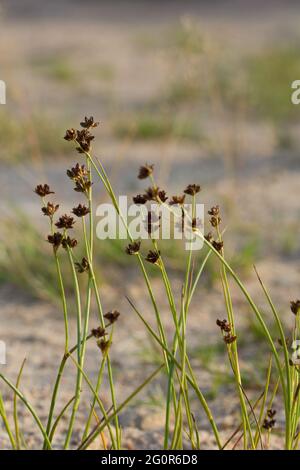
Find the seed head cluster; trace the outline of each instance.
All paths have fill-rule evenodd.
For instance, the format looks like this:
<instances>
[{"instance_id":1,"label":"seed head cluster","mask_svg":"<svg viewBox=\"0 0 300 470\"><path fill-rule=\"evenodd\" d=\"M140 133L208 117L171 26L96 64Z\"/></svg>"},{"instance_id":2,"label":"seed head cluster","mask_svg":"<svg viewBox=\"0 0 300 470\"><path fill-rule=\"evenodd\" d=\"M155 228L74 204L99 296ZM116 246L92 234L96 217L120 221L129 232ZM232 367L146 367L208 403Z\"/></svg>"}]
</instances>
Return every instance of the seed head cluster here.
<instances>
[{"instance_id":1,"label":"seed head cluster","mask_svg":"<svg viewBox=\"0 0 300 470\"><path fill-rule=\"evenodd\" d=\"M232 332L232 326L228 323L226 319L222 320L217 319L216 323L217 325L220 329L222 333L224 341L226 344L230 344L234 342L238 338Z\"/></svg>"},{"instance_id":2,"label":"seed head cluster","mask_svg":"<svg viewBox=\"0 0 300 470\"><path fill-rule=\"evenodd\" d=\"M264 420L263 425L263 429L270 431L272 429L273 429L276 423L276 419L274 419L274 418L276 414L276 410L274 409L269 409L267 412L267 416Z\"/></svg>"}]
</instances>

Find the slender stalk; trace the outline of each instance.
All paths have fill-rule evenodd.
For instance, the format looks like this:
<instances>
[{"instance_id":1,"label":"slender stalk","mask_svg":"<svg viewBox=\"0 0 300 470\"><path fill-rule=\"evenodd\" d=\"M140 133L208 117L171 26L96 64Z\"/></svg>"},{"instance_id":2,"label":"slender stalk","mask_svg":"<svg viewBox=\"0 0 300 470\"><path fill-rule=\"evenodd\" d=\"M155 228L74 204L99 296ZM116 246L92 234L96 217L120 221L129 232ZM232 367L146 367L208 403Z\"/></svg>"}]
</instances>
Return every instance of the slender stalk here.
<instances>
[{"instance_id":1,"label":"slender stalk","mask_svg":"<svg viewBox=\"0 0 300 470\"><path fill-rule=\"evenodd\" d=\"M259 434L263 419L266 401L267 399L269 388L272 369L272 357L271 355L269 362L267 373L265 386L263 394L261 406L258 421L258 425L256 433L254 438L255 448L257 448L259 438Z\"/></svg>"},{"instance_id":2,"label":"slender stalk","mask_svg":"<svg viewBox=\"0 0 300 470\"><path fill-rule=\"evenodd\" d=\"M90 278L88 289L90 294L92 285L95 292L101 326L104 327L104 320L102 306L100 299L99 292L97 286L95 275L93 269L93 224L92 201L92 184L89 189L88 195L89 211L89 241L87 237L84 219L83 217L83 228L85 244L86 248L86 252L89 263L89 280ZM110 359L108 355L107 360L108 373L110 388L113 405L116 408L116 401L113 381L113 377ZM90 155L86 153L87 168L88 168L90 182L92 183L92 176L91 159ZM119 449L121 445L120 438L120 432L119 428L118 417L116 415L115 423L118 447Z\"/></svg>"},{"instance_id":3,"label":"slender stalk","mask_svg":"<svg viewBox=\"0 0 300 470\"><path fill-rule=\"evenodd\" d=\"M266 297L273 313L279 332L284 353L284 357L286 373L286 393L285 397L286 403L285 402L286 410L286 446L288 450L291 448L292 432L291 434L292 418L291 414L292 406L292 393L291 376L289 360L289 354L288 349L286 344L286 340L282 325L278 314L267 290L257 271L255 267L254 268L256 273L259 281Z\"/></svg>"},{"instance_id":4,"label":"slender stalk","mask_svg":"<svg viewBox=\"0 0 300 470\"><path fill-rule=\"evenodd\" d=\"M128 396L124 402L119 405L117 409L113 411L111 415L107 417L104 424L97 425L95 428L86 439L78 448L78 450L85 450L102 431L114 417L120 413L127 405L146 385L152 381L157 374L161 371L165 364L161 364L140 386L136 388L134 392Z\"/></svg>"},{"instance_id":5,"label":"slender stalk","mask_svg":"<svg viewBox=\"0 0 300 470\"><path fill-rule=\"evenodd\" d=\"M13 449L17 449L17 445L14 437L10 427L9 421L8 421L4 406L2 395L0 392L0 415L2 419L4 426L8 436Z\"/></svg>"},{"instance_id":6,"label":"slender stalk","mask_svg":"<svg viewBox=\"0 0 300 470\"><path fill-rule=\"evenodd\" d=\"M100 368L98 372L97 380L95 388L95 393L98 395L102 382L102 379L106 360L106 356L103 356ZM94 409L96 405L97 401L95 397L94 398L91 407L86 424L82 439L82 441L84 441L88 434L92 417L93 415Z\"/></svg>"},{"instance_id":7,"label":"slender stalk","mask_svg":"<svg viewBox=\"0 0 300 470\"><path fill-rule=\"evenodd\" d=\"M124 226L127 232L129 238L132 243L133 239L131 235L127 224L121 212L115 195L113 189L102 165L98 159L98 163L100 167L100 172L92 157L89 153L85 152L86 156L91 163L96 172L104 185ZM166 338L160 316L148 276L147 275L142 258L138 252L137 256L147 287L154 309L157 321L160 334L163 341L166 345ZM169 369L169 365L166 361L167 372ZM174 398L174 394L173 385L171 385L173 394L173 400ZM110 370L110 363L108 359L108 367ZM165 362L167 359L165 356ZM111 375L109 373L109 378Z\"/></svg>"},{"instance_id":8,"label":"slender stalk","mask_svg":"<svg viewBox=\"0 0 300 470\"><path fill-rule=\"evenodd\" d=\"M77 344L71 348L62 358L56 378L52 395L52 398L51 403L53 402L55 403L59 388L63 374L64 369L67 361L71 354L78 349L78 344ZM87 341L93 337L93 336L94 335L90 334L85 338L85 341ZM46 448L46 444L44 441L44 449ZM82 339L81 344L83 344L83 340ZM51 441L53 437L49 440ZM49 423L49 418L48 421Z\"/></svg>"},{"instance_id":9,"label":"slender stalk","mask_svg":"<svg viewBox=\"0 0 300 470\"><path fill-rule=\"evenodd\" d=\"M81 373L89 387L100 408L108 428L110 435L112 443L113 448L116 449L116 444L115 442L113 433L110 425L106 411L102 402L99 398L96 392L87 375L82 368L78 362L74 359L72 355L71 354L71 359L77 368Z\"/></svg>"},{"instance_id":10,"label":"slender stalk","mask_svg":"<svg viewBox=\"0 0 300 470\"><path fill-rule=\"evenodd\" d=\"M69 347L69 337L68 314L67 303L66 298L65 291L61 269L58 255L57 250L53 246L53 253L55 261L56 268L59 285L64 318L65 343L65 354L67 354ZM55 386L52 394L48 416L46 431L48 435L50 431L55 407L58 389L55 382ZM53 218L51 215L50 220L50 224L51 234L53 235L54 231ZM63 373L59 368L58 374ZM43 198L44 208L46 205L45 201ZM46 444L45 442L44 442L44 449Z\"/></svg>"},{"instance_id":11,"label":"slender stalk","mask_svg":"<svg viewBox=\"0 0 300 470\"><path fill-rule=\"evenodd\" d=\"M204 237L200 231L195 232L213 252L216 257L222 262L237 284L247 300L253 311L257 319L260 324L265 335L267 339L271 349L274 356L279 375L282 388L284 396L285 412L286 417L287 421L287 427L289 427L289 413L287 393L285 381L278 353L276 347L268 329L258 309L247 290L237 275L224 258ZM289 435L289 430L286 433L286 444L287 448L290 448Z\"/></svg>"},{"instance_id":12,"label":"slender stalk","mask_svg":"<svg viewBox=\"0 0 300 470\"><path fill-rule=\"evenodd\" d=\"M64 285L62 275L57 249L53 246L53 253L55 261L56 268L59 285L60 293L61 300L62 304L64 319L65 341L65 353L69 350L69 334L68 317L68 313L67 304ZM49 216L51 234L53 235L54 231L53 216ZM44 208L46 207L46 203L43 197ZM52 419L53 409L51 415L50 419ZM48 425L47 428L48 430Z\"/></svg>"},{"instance_id":13,"label":"slender stalk","mask_svg":"<svg viewBox=\"0 0 300 470\"><path fill-rule=\"evenodd\" d=\"M17 395L18 394L14 393L13 413L14 418L15 430L16 446L19 451L20 449L20 441L21 443L20 436L19 425L18 420L17 401ZM21 378L24 367L26 361L25 357L22 363L17 377L16 386L17 390L19 387Z\"/></svg>"},{"instance_id":14,"label":"slender stalk","mask_svg":"<svg viewBox=\"0 0 300 470\"><path fill-rule=\"evenodd\" d=\"M32 406L18 388L14 386L12 382L11 382L2 374L0 374L0 378L14 391L24 404L34 419L40 430L50 449L51 449L51 444L49 440L48 436L37 414ZM14 447L15 449L15 444Z\"/></svg>"},{"instance_id":15,"label":"slender stalk","mask_svg":"<svg viewBox=\"0 0 300 470\"><path fill-rule=\"evenodd\" d=\"M75 399L75 396L73 396L66 404L58 415L53 424L52 428L50 432L49 437L50 442L52 442L56 429L60 421L69 407Z\"/></svg>"},{"instance_id":16,"label":"slender stalk","mask_svg":"<svg viewBox=\"0 0 300 470\"><path fill-rule=\"evenodd\" d=\"M186 358L186 362L188 366L191 376L188 375L186 376L187 380L195 391L196 395L199 400L210 423L215 436L216 441L220 450L222 447L218 430L210 409L203 395L198 386L190 364L188 358ZM143 317L132 302L128 297L126 297L135 312L146 327L148 331L151 335L166 352L171 360L172 360L178 369L181 370L181 364L177 360L169 349L164 346L160 339L149 324Z\"/></svg>"},{"instance_id":17,"label":"slender stalk","mask_svg":"<svg viewBox=\"0 0 300 470\"><path fill-rule=\"evenodd\" d=\"M77 311L77 354L78 362L81 363L83 357L82 352L85 348L86 341L81 342L81 328L82 320L80 291L71 249L67 246L67 251L71 268L72 273L76 299ZM81 389L82 375L80 370L78 368L77 374L75 390L75 398L72 411L64 446L64 449L68 449L71 438L76 415L79 406ZM83 335L83 340L85 337Z\"/></svg>"}]
</instances>

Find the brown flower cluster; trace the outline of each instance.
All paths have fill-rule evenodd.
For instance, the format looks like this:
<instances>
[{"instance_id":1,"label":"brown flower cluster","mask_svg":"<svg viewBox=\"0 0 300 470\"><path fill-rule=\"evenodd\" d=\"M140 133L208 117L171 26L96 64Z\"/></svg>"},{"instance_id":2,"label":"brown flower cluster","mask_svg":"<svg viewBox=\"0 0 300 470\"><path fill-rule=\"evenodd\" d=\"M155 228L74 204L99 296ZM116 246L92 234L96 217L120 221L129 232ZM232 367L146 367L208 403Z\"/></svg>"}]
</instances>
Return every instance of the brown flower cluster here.
<instances>
[{"instance_id":1,"label":"brown flower cluster","mask_svg":"<svg viewBox=\"0 0 300 470\"><path fill-rule=\"evenodd\" d=\"M296 314L300 313L300 300L298 299L299 300L291 301L290 303L290 307L291 311L294 315L298 315Z\"/></svg>"},{"instance_id":2,"label":"brown flower cluster","mask_svg":"<svg viewBox=\"0 0 300 470\"><path fill-rule=\"evenodd\" d=\"M154 187L148 187L146 190L144 195L147 201L154 201L159 203L161 202L165 203L168 198L165 191L156 186L152 186Z\"/></svg>"},{"instance_id":3,"label":"brown flower cluster","mask_svg":"<svg viewBox=\"0 0 300 470\"><path fill-rule=\"evenodd\" d=\"M105 319L108 320L108 324L104 327L100 326L91 330L91 334L97 339L97 345L103 354L107 353L111 344L110 340L106 339L107 334L106 328L110 326L117 321L121 313L116 310L114 310L107 312L104 316Z\"/></svg>"},{"instance_id":4,"label":"brown flower cluster","mask_svg":"<svg viewBox=\"0 0 300 470\"><path fill-rule=\"evenodd\" d=\"M85 167L85 165L79 165L79 163L77 163L74 167L68 170L67 169L67 174L70 179L75 182L75 186L74 189L76 192L80 192L88 196L90 188L91 188L92 184L90 180L90 176L88 171Z\"/></svg>"},{"instance_id":5,"label":"brown flower cluster","mask_svg":"<svg viewBox=\"0 0 300 470\"><path fill-rule=\"evenodd\" d=\"M43 214L51 218L52 218L56 211L58 210L59 206L58 204L56 205L50 202L48 202L46 206L43 206L41 210L42 210Z\"/></svg>"},{"instance_id":6,"label":"brown flower cluster","mask_svg":"<svg viewBox=\"0 0 300 470\"><path fill-rule=\"evenodd\" d=\"M125 247L125 252L129 255L134 255L138 254L140 249L141 243L141 241L135 241L127 245L126 249Z\"/></svg>"},{"instance_id":7,"label":"brown flower cluster","mask_svg":"<svg viewBox=\"0 0 300 470\"><path fill-rule=\"evenodd\" d=\"M152 164L150 165L146 163L145 165L141 166L139 170L138 177L140 179L145 179L149 177L153 173L154 165Z\"/></svg>"},{"instance_id":8,"label":"brown flower cluster","mask_svg":"<svg viewBox=\"0 0 300 470\"><path fill-rule=\"evenodd\" d=\"M111 343L111 341L109 340L102 339L98 341L97 340L97 344L103 355L107 354L109 350Z\"/></svg>"},{"instance_id":9,"label":"brown flower cluster","mask_svg":"<svg viewBox=\"0 0 300 470\"><path fill-rule=\"evenodd\" d=\"M96 338L98 339L105 336L106 334L106 329L100 326L91 330L91 334Z\"/></svg>"},{"instance_id":10,"label":"brown flower cluster","mask_svg":"<svg viewBox=\"0 0 300 470\"><path fill-rule=\"evenodd\" d=\"M91 148L91 143L93 139L94 141L94 137L89 130L96 127L100 124L97 122L95 122L93 117L85 117L84 121L80 123L80 124L83 129L79 130L75 130L74 128L68 129L65 134L64 139L68 141L73 141L78 145L76 148L79 153L88 153Z\"/></svg>"},{"instance_id":11,"label":"brown flower cluster","mask_svg":"<svg viewBox=\"0 0 300 470\"><path fill-rule=\"evenodd\" d=\"M146 196L141 194L137 194L139 195L133 197L133 202L136 204L145 204L147 201L148 200Z\"/></svg>"},{"instance_id":12,"label":"brown flower cluster","mask_svg":"<svg viewBox=\"0 0 300 470\"><path fill-rule=\"evenodd\" d=\"M55 223L56 227L60 229L72 229L74 226L75 222L74 218L66 214L64 214L59 218L58 222Z\"/></svg>"},{"instance_id":13,"label":"brown flower cluster","mask_svg":"<svg viewBox=\"0 0 300 470\"><path fill-rule=\"evenodd\" d=\"M224 246L224 242L222 241L213 240L215 239L210 231L204 238L212 245L215 250L222 254L222 251Z\"/></svg>"},{"instance_id":14,"label":"brown flower cluster","mask_svg":"<svg viewBox=\"0 0 300 470\"><path fill-rule=\"evenodd\" d=\"M55 232L47 237L48 242L52 245L54 250L57 251L60 246L62 245L62 247L66 249L69 247L69 248L73 248L77 246L77 241L74 237L73 239L68 236L64 236L63 234L59 232Z\"/></svg>"},{"instance_id":15,"label":"brown flower cluster","mask_svg":"<svg viewBox=\"0 0 300 470\"><path fill-rule=\"evenodd\" d=\"M90 213L90 209L84 205L80 204L78 206L73 208L72 211L72 213L78 217L83 217Z\"/></svg>"},{"instance_id":16,"label":"brown flower cluster","mask_svg":"<svg viewBox=\"0 0 300 470\"><path fill-rule=\"evenodd\" d=\"M105 314L104 313L104 318L108 320L109 322L109 324L111 324L115 323L118 319L121 313L116 310L112 310L114 311L110 311Z\"/></svg>"},{"instance_id":17,"label":"brown flower cluster","mask_svg":"<svg viewBox=\"0 0 300 470\"><path fill-rule=\"evenodd\" d=\"M224 340L226 344L230 344L234 342L237 338L236 336L232 334L232 326L228 323L226 319L222 320L217 319L216 323L217 325L220 329L222 333L223 337Z\"/></svg>"},{"instance_id":18,"label":"brown flower cluster","mask_svg":"<svg viewBox=\"0 0 300 470\"><path fill-rule=\"evenodd\" d=\"M63 235L59 232L56 232L51 235L48 235L48 241L53 247L56 252L57 250L61 244L63 239Z\"/></svg>"},{"instance_id":19,"label":"brown flower cluster","mask_svg":"<svg viewBox=\"0 0 300 470\"><path fill-rule=\"evenodd\" d=\"M220 209L218 205L213 207L208 211L208 213L211 217L210 222L213 228L214 226L214 228L218 227L221 221L220 213Z\"/></svg>"},{"instance_id":20,"label":"brown flower cluster","mask_svg":"<svg viewBox=\"0 0 300 470\"><path fill-rule=\"evenodd\" d=\"M159 263L160 255L160 251L156 251L150 250L149 251L145 259L150 263L153 264L157 264Z\"/></svg>"},{"instance_id":21,"label":"brown flower cluster","mask_svg":"<svg viewBox=\"0 0 300 470\"><path fill-rule=\"evenodd\" d=\"M274 419L274 418L276 414L276 410L272 409L269 409L267 412L267 417L264 419L263 426L264 429L269 431L270 430L274 427L276 423L276 419Z\"/></svg>"},{"instance_id":22,"label":"brown flower cluster","mask_svg":"<svg viewBox=\"0 0 300 470\"><path fill-rule=\"evenodd\" d=\"M74 248L76 247L78 243L76 239L68 236L63 238L62 243L63 248L67 249L68 248Z\"/></svg>"},{"instance_id":23,"label":"brown flower cluster","mask_svg":"<svg viewBox=\"0 0 300 470\"><path fill-rule=\"evenodd\" d=\"M198 193L199 193L201 189L200 185L194 184L189 184L184 191L185 194L189 195L194 196Z\"/></svg>"},{"instance_id":24,"label":"brown flower cluster","mask_svg":"<svg viewBox=\"0 0 300 470\"><path fill-rule=\"evenodd\" d=\"M169 201L169 205L178 205L182 206L184 204L185 198L185 193L184 195L176 196L172 196L171 200Z\"/></svg>"},{"instance_id":25,"label":"brown flower cluster","mask_svg":"<svg viewBox=\"0 0 300 470\"><path fill-rule=\"evenodd\" d=\"M77 181L75 180L79 180L88 176L88 172L84 165L80 165L78 162L75 166L70 169L67 170L67 176L71 179Z\"/></svg>"},{"instance_id":26,"label":"brown flower cluster","mask_svg":"<svg viewBox=\"0 0 300 470\"><path fill-rule=\"evenodd\" d=\"M50 190L50 188L48 184L41 184L37 185L34 191L35 193L41 197L44 197L50 194L54 194L54 192Z\"/></svg>"},{"instance_id":27,"label":"brown flower cluster","mask_svg":"<svg viewBox=\"0 0 300 470\"><path fill-rule=\"evenodd\" d=\"M81 262L75 262L75 265L77 272L81 274L81 273L88 272L89 270L89 263L86 257L83 257Z\"/></svg>"}]
</instances>

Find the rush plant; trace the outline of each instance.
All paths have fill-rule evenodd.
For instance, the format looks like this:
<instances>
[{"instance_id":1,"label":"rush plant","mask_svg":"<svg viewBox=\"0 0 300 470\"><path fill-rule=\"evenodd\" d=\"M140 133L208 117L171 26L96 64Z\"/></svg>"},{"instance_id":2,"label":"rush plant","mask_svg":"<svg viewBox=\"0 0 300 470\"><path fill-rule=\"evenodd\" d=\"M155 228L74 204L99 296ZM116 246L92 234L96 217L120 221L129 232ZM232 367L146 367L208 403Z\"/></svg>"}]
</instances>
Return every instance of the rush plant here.
<instances>
[{"instance_id":1,"label":"rush plant","mask_svg":"<svg viewBox=\"0 0 300 470\"><path fill-rule=\"evenodd\" d=\"M161 447L167 450L188 448L201 449L202 443L200 424L195 417L198 406L204 411L218 449L231 448L254 449L271 447L272 433L276 423L275 397L277 408L281 402L285 414L284 449L293 450L299 447L300 387L299 366L297 362L297 342L300 332L300 300L291 301L291 311L295 318L293 332L287 337L279 314L262 279L255 268L256 275L273 316L279 339L273 338L262 313L238 275L226 260L224 233L219 205L209 209L211 231L204 236L195 210L201 187L197 184L188 184L182 193L168 197L166 191L159 187L154 175L154 165L145 164L139 170L137 178L150 181L150 186L133 198L134 203L148 206L152 202L164 206L174 216L180 208L182 228L187 223L193 236L203 241L206 253L198 267L191 246L186 255L186 268L180 291L176 290L166 267L167 263L159 239L153 233L160 221L152 217L149 209L146 225L150 243L134 239L119 206L117 196L103 165L93 154L92 145L94 138L93 131L98 125L91 116L80 123L80 129L67 129L64 139L73 144L82 159L67 171L67 176L74 186L74 192L82 196L82 201L74 205L71 214L63 213L57 216L61 206L53 200L54 191L46 184L38 184L34 191L40 197L42 214L49 220L47 240L51 247L57 275L57 291L60 296L65 340L61 359L53 386L46 422L40 418L33 404L29 402L21 384L25 361L21 365L16 384L0 373L1 382L11 390L13 401L13 416L8 415L4 401L0 393L0 415L12 449L26 449L26 438L18 413L18 402L22 401L41 435L44 450L55 448L59 424L64 417L68 422L62 448L88 449L99 435L105 449L122 449L122 431L119 418L122 412L144 388L159 376L165 391L165 416ZM117 387L111 357L113 350L113 335L121 314L110 306L104 309L101 292L94 268L94 233L93 194L99 183L104 188L126 230L128 239L125 251L128 256L134 257L152 307L152 320L148 321L140 306L140 299L127 298L129 305L159 350L161 363L130 395L117 403ZM209 257L215 257L220 266L220 284L223 293L226 318L217 319L217 326L220 330L232 374L232 379L239 402L240 421L236 423L236 431L225 440L221 435L207 398L202 390L190 356L187 329L191 304ZM239 333L236 326L236 314L231 292L233 282L245 297L249 309L258 321L270 350L270 355L265 364L266 374L265 383L255 400L248 398L239 352ZM70 302L65 290L66 281L61 268L63 249L66 253L71 278L76 309L76 338L70 336ZM57 406L67 362L74 365L74 393L60 410ZM152 279L153 267L160 277L169 311L168 326L172 324L171 335L154 292ZM78 410L82 403L82 387L90 391L90 407L85 410L85 421L80 420L81 436L74 445L74 428L79 419ZM98 365L96 381L91 378L86 363L86 347L88 341L95 341L95 361ZM110 406L103 405L103 374L107 374L110 393ZM96 305L98 327L90 329L92 305ZM84 256L79 258L75 251L80 242L84 248ZM80 226L81 237L75 238L72 232L75 224ZM186 210L185 203L188 199L192 207L191 214ZM79 282L79 277L84 277L85 282Z\"/></svg>"}]
</instances>

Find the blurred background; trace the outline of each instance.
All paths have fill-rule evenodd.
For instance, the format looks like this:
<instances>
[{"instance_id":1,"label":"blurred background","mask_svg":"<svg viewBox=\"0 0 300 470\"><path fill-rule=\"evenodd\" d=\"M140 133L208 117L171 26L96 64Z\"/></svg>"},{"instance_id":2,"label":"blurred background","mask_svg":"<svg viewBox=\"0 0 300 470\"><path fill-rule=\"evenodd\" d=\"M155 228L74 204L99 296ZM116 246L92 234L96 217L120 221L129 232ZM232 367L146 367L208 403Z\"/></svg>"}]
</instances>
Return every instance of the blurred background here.
<instances>
[{"instance_id":1,"label":"blurred background","mask_svg":"<svg viewBox=\"0 0 300 470\"><path fill-rule=\"evenodd\" d=\"M92 115L102 124L96 131L95 152L107 169L117 193L133 195L144 187L136 178L138 167L145 162L154 163L160 185L170 194L180 194L188 183L199 183L202 188L200 198L207 210L214 204L221 205L227 257L264 304L251 266L256 263L280 310L289 322L289 301L299 296L300 222L299 183L300 107L291 104L291 83L300 77L300 6L298 1L193 1L117 0L113 2L97 0L54 0L50 2L33 0L1 0L0 5L0 78L7 84L7 105L0 105L0 218L0 284L3 333L12 344L15 358L20 350L36 354L39 368L45 359L38 354L41 342L47 349L50 337L39 329L37 320L42 315L49 328L61 328L62 320L56 305L55 271L45 239L48 229L32 189L39 183L49 182L56 192L56 199L66 211L74 205L74 194L65 170L81 159L63 139L65 128L76 127L85 115ZM134 261L124 256L124 242L98 242L97 257L107 307L115 306L128 312L128 326L132 314L123 298L128 292L146 311L149 307ZM197 361L209 369L212 353L224 353L215 325L215 319L225 315L218 278L218 264L211 262L204 276L199 296L191 316L191 327L194 333L191 343ZM253 341L261 341L261 333L239 295L234 291L240 323L245 332L245 366L247 371L247 358L258 353ZM179 290L185 263L183 249L170 242L165 247L170 271ZM208 390L226 386L226 370ZM150 346L138 358L141 364L154 356ZM106 199L102 186L95 184L95 195L99 202ZM129 344L127 328L120 335L120 349ZM137 330L133 336L140 352L143 335ZM166 304L159 282L154 280L162 306ZM254 387L259 378L249 369L249 384ZM47 387L47 379L40 370L40 388ZM14 372L17 359L7 365ZM57 344L59 350L63 335L58 335ZM15 327L21 324L23 334Z\"/></svg>"}]
</instances>

